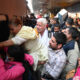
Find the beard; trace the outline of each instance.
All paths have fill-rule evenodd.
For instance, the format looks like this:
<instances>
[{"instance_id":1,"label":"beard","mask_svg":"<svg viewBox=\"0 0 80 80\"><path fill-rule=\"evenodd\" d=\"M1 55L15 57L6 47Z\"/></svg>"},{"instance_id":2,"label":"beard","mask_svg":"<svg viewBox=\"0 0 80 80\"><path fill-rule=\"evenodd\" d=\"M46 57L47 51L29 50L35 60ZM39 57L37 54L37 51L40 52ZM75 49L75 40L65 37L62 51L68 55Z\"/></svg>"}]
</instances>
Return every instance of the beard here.
<instances>
[{"instance_id":1,"label":"beard","mask_svg":"<svg viewBox=\"0 0 80 80\"><path fill-rule=\"evenodd\" d=\"M57 50L56 46L54 49L49 43L49 48L51 48L53 50Z\"/></svg>"}]
</instances>

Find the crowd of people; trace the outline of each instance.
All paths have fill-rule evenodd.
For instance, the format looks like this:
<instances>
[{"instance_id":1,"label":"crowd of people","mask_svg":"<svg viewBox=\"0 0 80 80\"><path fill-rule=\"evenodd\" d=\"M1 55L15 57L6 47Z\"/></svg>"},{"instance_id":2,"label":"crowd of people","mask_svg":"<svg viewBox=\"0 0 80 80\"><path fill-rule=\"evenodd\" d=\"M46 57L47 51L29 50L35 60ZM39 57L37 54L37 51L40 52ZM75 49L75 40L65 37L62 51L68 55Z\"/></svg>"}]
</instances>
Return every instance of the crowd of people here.
<instances>
[{"instance_id":1,"label":"crowd of people","mask_svg":"<svg viewBox=\"0 0 80 80\"><path fill-rule=\"evenodd\" d=\"M35 17L33 13L30 15L30 19L27 15L25 18L21 19L16 17L9 20L7 15L1 14L0 17L1 15L0 22L0 80L80 80L80 20L79 18L75 20L70 17L69 17L65 20L63 24L60 24L60 22L58 18L47 19L43 17L37 18ZM48 30L49 27L52 30ZM72 73L70 72L73 71Z\"/></svg>"}]
</instances>

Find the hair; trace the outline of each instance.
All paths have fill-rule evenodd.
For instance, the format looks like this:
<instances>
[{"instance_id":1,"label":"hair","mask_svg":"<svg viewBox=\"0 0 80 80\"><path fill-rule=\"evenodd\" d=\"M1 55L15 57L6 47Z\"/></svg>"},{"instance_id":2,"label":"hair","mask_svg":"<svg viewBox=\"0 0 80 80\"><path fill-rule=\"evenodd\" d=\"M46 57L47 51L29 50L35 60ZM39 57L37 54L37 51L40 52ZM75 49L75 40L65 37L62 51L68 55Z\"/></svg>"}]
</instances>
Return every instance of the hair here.
<instances>
[{"instance_id":1,"label":"hair","mask_svg":"<svg viewBox=\"0 0 80 80\"><path fill-rule=\"evenodd\" d=\"M69 17L66 21L69 25L73 25L73 19Z\"/></svg>"},{"instance_id":2,"label":"hair","mask_svg":"<svg viewBox=\"0 0 80 80\"><path fill-rule=\"evenodd\" d=\"M3 60L7 59L6 58L6 53L4 49L5 48L0 48L0 55Z\"/></svg>"},{"instance_id":3,"label":"hair","mask_svg":"<svg viewBox=\"0 0 80 80\"><path fill-rule=\"evenodd\" d=\"M8 53L10 57L14 57L14 61L23 62L24 58L24 49L21 47L17 45L13 45L13 46L8 47Z\"/></svg>"},{"instance_id":4,"label":"hair","mask_svg":"<svg viewBox=\"0 0 80 80\"><path fill-rule=\"evenodd\" d=\"M68 27L69 31L69 35L70 33L74 41L75 40L76 40L77 37L79 37L79 30L78 32L77 28L72 27Z\"/></svg>"},{"instance_id":5,"label":"hair","mask_svg":"<svg viewBox=\"0 0 80 80\"><path fill-rule=\"evenodd\" d=\"M20 24L22 27L22 20L18 18L14 18L9 21L9 25L16 25L16 26Z\"/></svg>"},{"instance_id":6,"label":"hair","mask_svg":"<svg viewBox=\"0 0 80 80\"><path fill-rule=\"evenodd\" d=\"M9 23L9 19L7 14L1 14L0 12L0 16L4 16L5 18L6 19L1 18L0 21L0 42L2 42L6 40L8 40L10 32L8 24ZM0 54L3 60L5 60L6 56L6 52L5 52L4 48L0 48Z\"/></svg>"},{"instance_id":7,"label":"hair","mask_svg":"<svg viewBox=\"0 0 80 80\"><path fill-rule=\"evenodd\" d=\"M54 22L55 20L58 25L59 23L58 18L53 18Z\"/></svg>"},{"instance_id":8,"label":"hair","mask_svg":"<svg viewBox=\"0 0 80 80\"><path fill-rule=\"evenodd\" d=\"M0 42L7 40L8 40L10 32L8 24L9 24L9 22L8 15L4 14L0 14L1 16L5 16L6 20L0 20Z\"/></svg>"},{"instance_id":9,"label":"hair","mask_svg":"<svg viewBox=\"0 0 80 80\"><path fill-rule=\"evenodd\" d=\"M24 60L24 56L25 50L24 51L23 47L16 45L12 45L14 46L9 46L7 52L9 55L9 56L14 58L14 61L21 62L22 62L25 69L25 71L23 75L23 80L28 80L29 72L30 69L32 72L32 66L29 65L31 64L27 63L29 62Z\"/></svg>"},{"instance_id":10,"label":"hair","mask_svg":"<svg viewBox=\"0 0 80 80\"><path fill-rule=\"evenodd\" d=\"M58 27L60 30L60 25L59 24L55 24L54 27Z\"/></svg>"},{"instance_id":11,"label":"hair","mask_svg":"<svg viewBox=\"0 0 80 80\"><path fill-rule=\"evenodd\" d=\"M36 14L32 13L30 14L30 18L35 19L36 19L35 15Z\"/></svg>"},{"instance_id":12,"label":"hair","mask_svg":"<svg viewBox=\"0 0 80 80\"><path fill-rule=\"evenodd\" d=\"M45 25L47 25L47 20L44 18L40 18L36 20L38 21L36 22L40 22L44 24Z\"/></svg>"},{"instance_id":13,"label":"hair","mask_svg":"<svg viewBox=\"0 0 80 80\"><path fill-rule=\"evenodd\" d=\"M62 44L62 46L66 43L67 39L65 34L61 32L56 32L58 33L54 33L53 36L55 37L57 44Z\"/></svg>"}]
</instances>

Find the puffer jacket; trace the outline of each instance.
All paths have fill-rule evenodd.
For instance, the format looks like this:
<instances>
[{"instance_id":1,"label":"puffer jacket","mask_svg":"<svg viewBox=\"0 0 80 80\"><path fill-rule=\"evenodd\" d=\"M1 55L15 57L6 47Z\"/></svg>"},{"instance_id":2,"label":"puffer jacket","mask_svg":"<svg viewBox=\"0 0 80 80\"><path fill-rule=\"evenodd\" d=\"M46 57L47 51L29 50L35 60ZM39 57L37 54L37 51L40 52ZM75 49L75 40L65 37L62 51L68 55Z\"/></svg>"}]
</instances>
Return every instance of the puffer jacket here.
<instances>
[{"instance_id":1,"label":"puffer jacket","mask_svg":"<svg viewBox=\"0 0 80 80\"><path fill-rule=\"evenodd\" d=\"M0 80L22 80L23 73L25 72L25 68L24 68L22 63L21 62L11 61L5 64L5 61L4 63L3 59L0 58ZM25 60L27 60L31 66L33 64L33 60L32 56L31 56L27 54L25 54Z\"/></svg>"}]
</instances>

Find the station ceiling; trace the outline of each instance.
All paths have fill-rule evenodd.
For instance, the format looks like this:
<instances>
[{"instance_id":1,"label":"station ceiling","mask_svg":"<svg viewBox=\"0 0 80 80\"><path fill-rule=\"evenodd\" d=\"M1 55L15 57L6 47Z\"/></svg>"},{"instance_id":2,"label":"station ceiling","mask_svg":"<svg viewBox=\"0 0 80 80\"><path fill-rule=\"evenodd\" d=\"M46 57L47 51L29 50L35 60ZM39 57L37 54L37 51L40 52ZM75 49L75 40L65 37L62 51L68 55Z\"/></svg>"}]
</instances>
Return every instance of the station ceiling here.
<instances>
[{"instance_id":1,"label":"station ceiling","mask_svg":"<svg viewBox=\"0 0 80 80\"><path fill-rule=\"evenodd\" d=\"M79 2L80 2L80 0L32 0L33 2L32 3L34 11L41 10L42 9L46 9L47 7L47 9L60 8L64 8L70 6Z\"/></svg>"}]
</instances>

